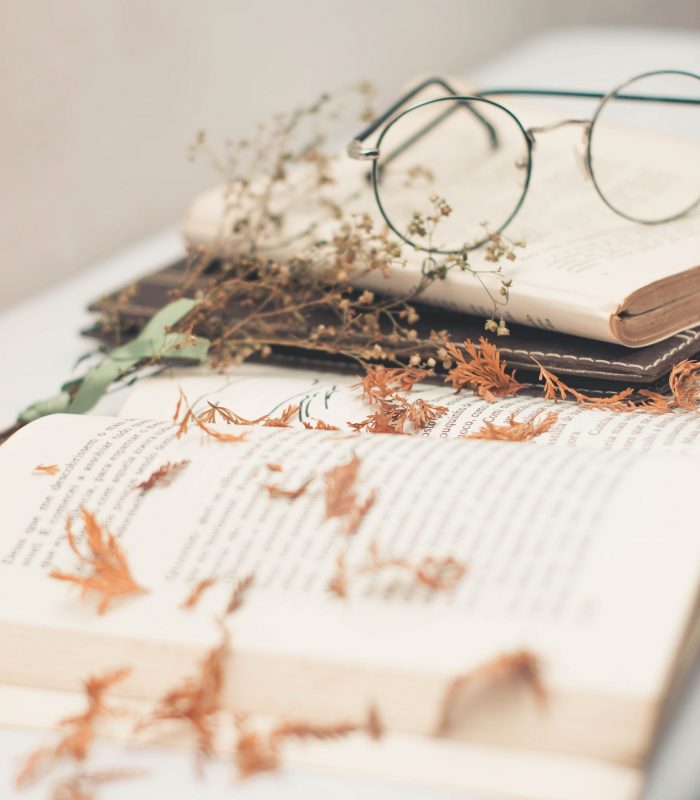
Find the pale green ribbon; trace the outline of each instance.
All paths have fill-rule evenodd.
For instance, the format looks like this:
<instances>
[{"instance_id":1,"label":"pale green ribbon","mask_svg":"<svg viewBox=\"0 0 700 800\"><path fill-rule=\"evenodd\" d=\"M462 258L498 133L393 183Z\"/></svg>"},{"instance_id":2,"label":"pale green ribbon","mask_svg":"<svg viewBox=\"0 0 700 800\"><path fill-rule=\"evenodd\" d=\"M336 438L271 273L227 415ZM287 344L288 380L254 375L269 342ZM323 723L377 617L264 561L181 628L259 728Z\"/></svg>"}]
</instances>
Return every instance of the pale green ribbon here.
<instances>
[{"instance_id":1,"label":"pale green ribbon","mask_svg":"<svg viewBox=\"0 0 700 800\"><path fill-rule=\"evenodd\" d=\"M56 413L84 413L94 406L110 384L140 362L145 360L178 359L203 362L206 358L210 343L207 339L166 330L188 314L198 301L185 298L181 298L167 305L152 318L134 340L109 352L104 359L84 376L76 392L71 396L68 390L75 382L66 383L59 393L47 399L33 404L20 413L19 419L23 422L30 422L43 416Z\"/></svg>"}]
</instances>

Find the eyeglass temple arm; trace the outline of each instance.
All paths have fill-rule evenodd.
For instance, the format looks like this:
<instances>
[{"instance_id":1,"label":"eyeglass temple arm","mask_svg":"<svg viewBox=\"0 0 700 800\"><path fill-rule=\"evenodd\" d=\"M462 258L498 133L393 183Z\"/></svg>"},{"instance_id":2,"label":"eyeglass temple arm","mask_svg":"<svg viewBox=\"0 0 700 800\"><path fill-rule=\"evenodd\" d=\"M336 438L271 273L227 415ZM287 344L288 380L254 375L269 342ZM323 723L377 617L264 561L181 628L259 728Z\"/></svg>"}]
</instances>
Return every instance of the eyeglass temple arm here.
<instances>
[{"instance_id":1,"label":"eyeglass temple arm","mask_svg":"<svg viewBox=\"0 0 700 800\"><path fill-rule=\"evenodd\" d=\"M601 92L539 89L493 89L476 92L477 97L487 97L508 95L531 96L560 97L566 97L590 99L601 99L608 97L608 93ZM643 101L686 104L700 104L700 98L692 98L629 94L615 94L616 99L635 101Z\"/></svg>"},{"instance_id":2,"label":"eyeglass temple arm","mask_svg":"<svg viewBox=\"0 0 700 800\"><path fill-rule=\"evenodd\" d=\"M348 155L352 158L360 160L374 160L377 156L375 148L362 148L362 143L388 120L392 117L407 103L427 88L431 86L438 86L444 89L450 96L459 97L459 93L443 79L438 77L434 77L424 81L402 96L368 126L355 136L348 147ZM457 105L453 106L445 112L419 130L408 140L388 156L385 161L391 160L429 132L460 107L468 111L480 121L487 130L492 149L498 146L498 135L492 124L465 99Z\"/></svg>"}]
</instances>

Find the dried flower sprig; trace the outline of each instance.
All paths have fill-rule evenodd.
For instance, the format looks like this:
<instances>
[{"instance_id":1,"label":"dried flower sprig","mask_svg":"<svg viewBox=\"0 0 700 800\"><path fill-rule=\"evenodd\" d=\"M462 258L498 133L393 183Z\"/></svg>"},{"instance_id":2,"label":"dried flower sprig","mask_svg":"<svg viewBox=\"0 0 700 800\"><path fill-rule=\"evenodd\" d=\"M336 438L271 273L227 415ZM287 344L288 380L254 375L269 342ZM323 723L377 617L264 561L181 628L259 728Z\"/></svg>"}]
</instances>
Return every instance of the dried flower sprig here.
<instances>
[{"instance_id":1,"label":"dried flower sprig","mask_svg":"<svg viewBox=\"0 0 700 800\"><path fill-rule=\"evenodd\" d=\"M158 722L167 720L184 722L193 729L198 743L197 751L200 763L202 758L209 757L213 754L216 719L222 708L222 697L225 675L225 667L230 651L230 643L228 634L222 625L222 636L220 642L207 653L201 662L197 673L187 678L179 685L164 694L149 714L137 724L136 730L141 730Z\"/></svg>"},{"instance_id":2,"label":"dried flower sprig","mask_svg":"<svg viewBox=\"0 0 700 800\"><path fill-rule=\"evenodd\" d=\"M101 596L97 612L102 615L115 599L119 597L144 593L148 591L134 580L124 554L114 536L103 528L93 515L83 507L80 512L86 534L87 555L82 554L78 546L72 528L72 522L69 514L66 523L66 534L69 545L78 558L80 566L87 570L85 574L71 573L55 570L49 573L50 577L59 580L71 582L81 587L82 595L93 593Z\"/></svg>"},{"instance_id":3,"label":"dried flower sprig","mask_svg":"<svg viewBox=\"0 0 700 800\"><path fill-rule=\"evenodd\" d=\"M329 583L329 591L344 599L348 594L350 579L354 576L374 575L387 570L396 570L407 572L413 581L432 590L449 590L457 586L467 572L467 566L450 556L445 557L425 556L415 563L400 557L391 557L381 554L376 543L372 543L369 548L367 561L352 570L348 569L345 557L341 554L336 561L336 571Z\"/></svg>"},{"instance_id":4,"label":"dried flower sprig","mask_svg":"<svg viewBox=\"0 0 700 800\"><path fill-rule=\"evenodd\" d=\"M482 336L478 347L469 339L464 342L467 357L457 346L450 342L445 342L444 347L450 357L456 364L449 370L446 380L458 391L465 388L471 388L481 397L491 403L498 397L503 397L517 393L526 387L515 379L515 371L508 373L506 364L495 345Z\"/></svg>"},{"instance_id":5,"label":"dried flower sprig","mask_svg":"<svg viewBox=\"0 0 700 800\"><path fill-rule=\"evenodd\" d=\"M42 464L39 464L33 468L33 475L48 475L52 476L57 474L60 470L59 465L55 464L46 465Z\"/></svg>"},{"instance_id":6,"label":"dried flower sprig","mask_svg":"<svg viewBox=\"0 0 700 800\"><path fill-rule=\"evenodd\" d=\"M360 723L344 722L328 724L320 724L303 721L281 721L270 730L264 731L252 729L246 716L240 715L234 717L238 734L233 755L239 777L243 779L262 772L277 770L281 765L281 747L284 741L291 739L311 740L328 742L337 740L362 731L373 739L380 739L384 731L377 707L373 705L368 709L366 721Z\"/></svg>"},{"instance_id":7,"label":"dried flower sprig","mask_svg":"<svg viewBox=\"0 0 700 800\"><path fill-rule=\"evenodd\" d=\"M354 454L349 461L331 468L325 475L325 517L329 519L338 517L344 519L344 532L349 535L356 532L360 523L375 501L375 494L372 490L362 501L359 500L356 487L361 460Z\"/></svg>"},{"instance_id":8,"label":"dried flower sprig","mask_svg":"<svg viewBox=\"0 0 700 800\"><path fill-rule=\"evenodd\" d=\"M504 653L457 676L448 684L439 708L437 724L435 730L435 735L444 735L453 724L458 705L467 688L479 684L485 686L517 680L525 682L531 689L537 702L543 706L547 701L547 692L542 681L540 660L537 655L525 649Z\"/></svg>"},{"instance_id":9,"label":"dried flower sprig","mask_svg":"<svg viewBox=\"0 0 700 800\"><path fill-rule=\"evenodd\" d=\"M152 472L148 478L137 484L135 488L142 491L146 491L156 487L162 487L170 485L176 476L184 470L189 465L190 461L185 459L177 462L167 462Z\"/></svg>"},{"instance_id":10,"label":"dried flower sprig","mask_svg":"<svg viewBox=\"0 0 700 800\"><path fill-rule=\"evenodd\" d=\"M483 427L473 433L459 437L463 439L497 440L508 441L527 441L545 433L553 427L558 418L558 413L550 412L540 417L541 412L536 412L528 420L516 421L515 414L511 414L504 425L498 425L489 421L485 421Z\"/></svg>"},{"instance_id":11,"label":"dried flower sprig","mask_svg":"<svg viewBox=\"0 0 700 800\"><path fill-rule=\"evenodd\" d=\"M39 748L27 756L15 778L15 785L19 788L26 786L38 779L52 765L65 757L78 761L84 761L94 738L96 724L101 717L121 713L105 703L105 695L117 683L125 679L130 672L130 668L122 668L87 678L83 684L86 701L86 710L80 714L63 719L58 722L58 728L61 733L60 739L55 745Z\"/></svg>"}]
</instances>

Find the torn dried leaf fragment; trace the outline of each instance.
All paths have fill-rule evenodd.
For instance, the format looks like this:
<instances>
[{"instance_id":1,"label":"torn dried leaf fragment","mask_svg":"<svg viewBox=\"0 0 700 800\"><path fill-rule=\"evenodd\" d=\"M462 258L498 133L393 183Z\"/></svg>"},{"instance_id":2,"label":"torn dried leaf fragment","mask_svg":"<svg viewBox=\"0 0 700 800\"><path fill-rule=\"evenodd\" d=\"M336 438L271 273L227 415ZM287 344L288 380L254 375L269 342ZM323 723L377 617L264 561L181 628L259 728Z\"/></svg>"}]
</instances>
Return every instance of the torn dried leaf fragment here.
<instances>
[{"instance_id":1,"label":"torn dried leaf fragment","mask_svg":"<svg viewBox=\"0 0 700 800\"><path fill-rule=\"evenodd\" d=\"M217 579L213 577L208 577L197 582L182 603L180 607L184 609L190 609L195 608L206 591L217 583Z\"/></svg>"},{"instance_id":2,"label":"torn dried leaf fragment","mask_svg":"<svg viewBox=\"0 0 700 800\"><path fill-rule=\"evenodd\" d=\"M107 531L87 509L82 508L80 514L85 530L85 545L88 553L81 552L72 529L71 515L66 518L66 534L68 543L78 559L83 572L72 573L56 570L50 571L49 576L54 579L73 583L81 588L83 596L91 593L99 595L98 614L105 613L114 600L120 597L141 594L147 591L133 577L125 556L114 535Z\"/></svg>"},{"instance_id":3,"label":"torn dried leaf fragment","mask_svg":"<svg viewBox=\"0 0 700 800\"><path fill-rule=\"evenodd\" d=\"M359 527L360 523L374 503L376 495L372 490L361 501L358 496L357 489L358 475L361 461L357 456L353 455L349 461L338 465L330 469L325 475L325 519L340 518L344 519L344 531L348 534L355 533Z\"/></svg>"},{"instance_id":4,"label":"torn dried leaf fragment","mask_svg":"<svg viewBox=\"0 0 700 800\"><path fill-rule=\"evenodd\" d=\"M282 487L277 484L265 484L264 487L268 495L271 499L284 498L284 499L295 500L304 494L314 479L313 475L295 488L288 488Z\"/></svg>"},{"instance_id":5,"label":"torn dried leaf fragment","mask_svg":"<svg viewBox=\"0 0 700 800\"><path fill-rule=\"evenodd\" d=\"M190 463L186 458L177 462L166 462L155 470L143 481L137 484L135 488L144 491L159 487L169 486L177 475L181 473Z\"/></svg>"},{"instance_id":6,"label":"torn dried leaf fragment","mask_svg":"<svg viewBox=\"0 0 700 800\"><path fill-rule=\"evenodd\" d=\"M43 464L39 464L33 468L33 475L47 475L52 476L57 474L60 470L59 465L55 464L51 464L47 465Z\"/></svg>"}]
</instances>

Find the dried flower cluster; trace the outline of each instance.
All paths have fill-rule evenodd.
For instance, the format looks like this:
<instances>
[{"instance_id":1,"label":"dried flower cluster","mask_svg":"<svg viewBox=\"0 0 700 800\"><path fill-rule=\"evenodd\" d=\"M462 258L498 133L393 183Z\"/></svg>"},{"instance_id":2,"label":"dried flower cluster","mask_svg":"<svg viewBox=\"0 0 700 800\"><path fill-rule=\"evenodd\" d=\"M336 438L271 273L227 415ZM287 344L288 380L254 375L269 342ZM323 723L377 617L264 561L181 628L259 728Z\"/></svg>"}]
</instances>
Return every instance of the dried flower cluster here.
<instances>
[{"instance_id":1,"label":"dried flower cluster","mask_svg":"<svg viewBox=\"0 0 700 800\"><path fill-rule=\"evenodd\" d=\"M459 438L465 439L498 440L507 441L525 441L530 440L550 430L558 419L558 414L550 412L538 419L541 412L536 412L528 420L516 421L515 414L510 415L505 425L499 425L485 420L483 427L475 432Z\"/></svg>"},{"instance_id":2,"label":"dried flower cluster","mask_svg":"<svg viewBox=\"0 0 700 800\"><path fill-rule=\"evenodd\" d=\"M450 556L446 557L426 556L415 563L403 558L390 557L380 554L377 544L373 543L369 549L367 562L351 570L347 566L344 555L339 555L336 561L336 571L329 583L329 590L341 598L347 597L351 578L375 574L389 570L396 570L408 573L415 582L432 590L448 590L454 588L462 579L466 572L466 566Z\"/></svg>"},{"instance_id":3,"label":"dried flower cluster","mask_svg":"<svg viewBox=\"0 0 700 800\"><path fill-rule=\"evenodd\" d=\"M63 719L57 725L61 735L57 743L48 747L42 747L32 752L25 760L15 778L15 784L18 788L26 786L38 779L52 765L65 757L78 761L84 761L95 736L95 725L101 717L119 713L106 704L105 695L115 684L125 679L130 672L127 667L104 674L90 677L83 683L86 700L86 708L83 713Z\"/></svg>"},{"instance_id":4,"label":"dried flower cluster","mask_svg":"<svg viewBox=\"0 0 700 800\"><path fill-rule=\"evenodd\" d=\"M538 703L544 705L548 697L540 674L540 665L538 657L530 651L522 649L499 655L492 659L455 677L447 686L440 709L435 730L436 735L444 735L453 724L460 703L468 687L478 688L478 684L489 685L517 680L525 682L531 689Z\"/></svg>"},{"instance_id":5,"label":"dried flower cluster","mask_svg":"<svg viewBox=\"0 0 700 800\"><path fill-rule=\"evenodd\" d=\"M360 459L354 454L349 461L331 468L325 475L325 515L327 519L340 518L344 520L344 532L349 535L356 532L362 520L373 504L376 496L373 490L362 500L359 499L356 486L360 465Z\"/></svg>"},{"instance_id":6,"label":"dried flower cluster","mask_svg":"<svg viewBox=\"0 0 700 800\"><path fill-rule=\"evenodd\" d=\"M100 596L98 613L103 614L117 597L144 593L145 589L134 580L124 554L113 535L103 529L96 519L87 509L83 508L80 513L85 530L85 541L88 552L85 556L79 549L72 528L71 518L69 515L66 522L66 534L69 545L78 558L80 566L86 570L85 574L77 573L67 573L54 569L49 576L55 579L74 583L81 587L83 595L94 593Z\"/></svg>"}]
</instances>

